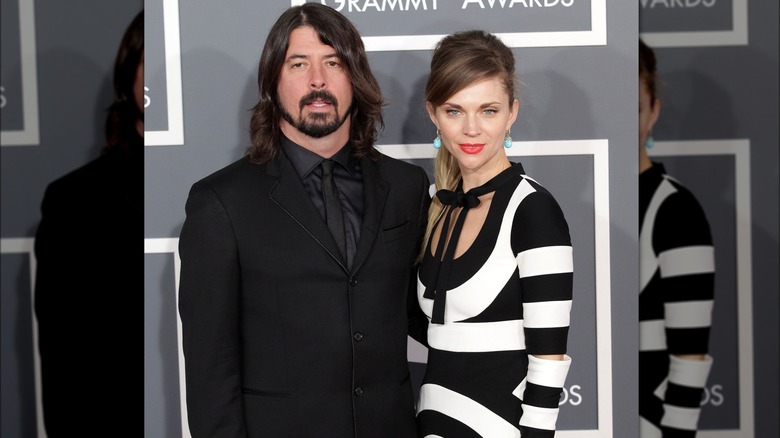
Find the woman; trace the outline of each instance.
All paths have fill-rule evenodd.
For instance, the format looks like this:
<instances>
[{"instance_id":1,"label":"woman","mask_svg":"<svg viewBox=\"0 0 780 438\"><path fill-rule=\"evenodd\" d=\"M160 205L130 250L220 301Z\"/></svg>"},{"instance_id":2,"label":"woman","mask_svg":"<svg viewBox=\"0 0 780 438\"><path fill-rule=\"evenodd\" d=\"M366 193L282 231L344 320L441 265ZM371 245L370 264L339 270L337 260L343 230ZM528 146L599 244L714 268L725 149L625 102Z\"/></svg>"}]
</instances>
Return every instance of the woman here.
<instances>
[{"instance_id":1,"label":"woman","mask_svg":"<svg viewBox=\"0 0 780 438\"><path fill-rule=\"evenodd\" d=\"M653 146L652 130L659 116L661 104L657 97L656 59L652 49L639 40L639 167L640 273L639 315L640 325L639 388L640 437L695 437L702 395L713 359L707 355L714 290L714 251L708 222L700 205L693 195L676 180L667 175L662 163L650 161L647 149Z\"/></svg>"},{"instance_id":2,"label":"woman","mask_svg":"<svg viewBox=\"0 0 780 438\"><path fill-rule=\"evenodd\" d=\"M509 162L504 148L511 147L510 129L517 116L519 104L515 97L514 58L511 50L496 37L482 31L466 31L447 36L436 46L426 87L426 108L438 132L433 146L439 148L435 161L435 180L438 191L429 212L429 222L418 275L418 300L430 320L428 331L429 355L417 413L424 436L491 437L554 437L560 395L572 359L565 355L572 293L572 250L568 227L560 207L550 193L525 173L521 164Z\"/></svg>"}]
</instances>

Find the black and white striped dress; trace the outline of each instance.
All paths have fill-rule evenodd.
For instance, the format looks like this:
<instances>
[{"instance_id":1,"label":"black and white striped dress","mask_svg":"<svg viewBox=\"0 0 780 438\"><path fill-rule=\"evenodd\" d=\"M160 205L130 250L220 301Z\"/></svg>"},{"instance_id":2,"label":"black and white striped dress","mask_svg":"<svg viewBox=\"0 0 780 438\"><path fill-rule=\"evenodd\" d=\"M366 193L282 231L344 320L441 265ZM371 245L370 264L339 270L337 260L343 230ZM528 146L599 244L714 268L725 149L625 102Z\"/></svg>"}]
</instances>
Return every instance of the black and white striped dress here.
<instances>
[{"instance_id":1,"label":"black and white striped dress","mask_svg":"<svg viewBox=\"0 0 780 438\"><path fill-rule=\"evenodd\" d=\"M553 437L561 392L571 361L567 355L564 361L538 359L532 355L565 354L571 305L573 268L572 249L568 226L559 205L548 191L525 175L521 164L514 164L497 177L502 181L497 187L484 225L470 248L453 262L447 282L443 324L430 323L428 330L429 351L426 372L417 407L424 437L520 437ZM424 257L418 273L418 300L423 311L431 318L435 299L423 297L434 261L429 249Z\"/></svg>"},{"instance_id":2,"label":"black and white striped dress","mask_svg":"<svg viewBox=\"0 0 780 438\"><path fill-rule=\"evenodd\" d=\"M714 250L708 222L700 205L691 192L667 174L662 164L656 162L652 167L641 174L639 180L640 246L640 280L639 313L640 330L639 387L640 438L695 437L702 395L713 359L708 355L704 361L681 359L675 355L707 354L714 292Z\"/></svg>"}]
</instances>

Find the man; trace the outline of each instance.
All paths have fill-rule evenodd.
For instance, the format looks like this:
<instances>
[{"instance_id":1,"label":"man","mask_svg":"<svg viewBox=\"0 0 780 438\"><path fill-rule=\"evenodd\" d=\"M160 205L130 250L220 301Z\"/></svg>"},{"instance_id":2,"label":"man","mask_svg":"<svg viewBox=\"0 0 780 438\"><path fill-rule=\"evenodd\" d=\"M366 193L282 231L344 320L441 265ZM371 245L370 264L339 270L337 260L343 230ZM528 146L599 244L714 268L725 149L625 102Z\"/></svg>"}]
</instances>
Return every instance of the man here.
<instances>
[{"instance_id":1,"label":"man","mask_svg":"<svg viewBox=\"0 0 780 438\"><path fill-rule=\"evenodd\" d=\"M382 123L382 95L369 67L361 39L353 25L333 8L307 2L283 13L270 31L260 61L258 80L260 97L251 121L252 148L247 156L194 184L189 195L180 242L181 269L180 300L186 370L189 425L194 437L416 437L412 392L406 355L407 332L422 340L426 322L414 298L413 264L426 220L428 178L421 168L382 155L372 147Z\"/></svg>"},{"instance_id":2,"label":"man","mask_svg":"<svg viewBox=\"0 0 780 438\"><path fill-rule=\"evenodd\" d=\"M143 436L143 338L141 334L143 305L143 188L143 101L144 13L140 10L126 28L114 60L113 79L113 101L108 109L105 124L105 148L100 156L50 183L47 187L41 206L42 217L36 232L35 251L37 262L35 293L35 310L38 326L43 417L48 438L69 437L104 437L117 435L117 427L121 425L123 436Z\"/></svg>"}]
</instances>

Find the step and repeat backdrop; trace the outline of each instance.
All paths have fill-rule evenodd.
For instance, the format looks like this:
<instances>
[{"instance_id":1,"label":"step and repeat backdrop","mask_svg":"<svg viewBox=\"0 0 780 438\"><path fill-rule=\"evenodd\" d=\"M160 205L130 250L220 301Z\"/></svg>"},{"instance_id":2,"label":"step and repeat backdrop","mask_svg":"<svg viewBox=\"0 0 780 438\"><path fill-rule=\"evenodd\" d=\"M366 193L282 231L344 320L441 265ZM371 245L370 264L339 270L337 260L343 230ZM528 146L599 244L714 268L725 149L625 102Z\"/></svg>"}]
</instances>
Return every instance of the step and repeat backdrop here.
<instances>
[{"instance_id":1,"label":"step and repeat backdrop","mask_svg":"<svg viewBox=\"0 0 780 438\"><path fill-rule=\"evenodd\" d=\"M624 293L637 285L635 150L621 146L636 142L636 5L625 2L557 0L535 1L467 0L321 0L349 18L362 34L373 70L388 103L384 113L386 126L377 146L384 153L419 165L431 172L435 132L425 111L423 92L433 46L447 33L479 27L498 35L513 49L522 86L521 114L511 133L516 143L509 151L512 160L522 162L528 173L552 191L559 201L570 224L575 250L575 295L569 353L574 360L560 404L559 436L588 437L632 436L637 426L635 396L618 388L636 387L636 295ZM268 29L284 10L303 1L233 2L230 7L163 0L146 1L146 263L146 430L148 436L188 436L180 321L177 314L178 236L184 217L184 204L190 185L204 176L239 158L247 148L249 110L257 101L257 64ZM419 386L426 363L426 349L410 339L408 353L413 381Z\"/></svg>"},{"instance_id":2,"label":"step and repeat backdrop","mask_svg":"<svg viewBox=\"0 0 780 438\"><path fill-rule=\"evenodd\" d=\"M657 51L663 106L652 155L698 196L711 222L716 249L716 293L711 348L715 361L702 402L702 437L773 436L777 432L778 304L777 100L778 88L777 4L744 0L639 0L635 3L600 0L316 0L345 14L363 35L372 68L387 101L384 131L377 146L383 153L432 169L434 130L425 112L423 92L433 45L445 34L478 27L499 35L513 49L521 82L521 113L511 132L515 142L508 154L557 197L569 222L575 250L575 289L569 345L573 363L560 404L560 437L631 437L637 434L636 372L638 279L636 173L637 88L636 41L639 35ZM2 259L0 358L0 436L45 437L41 421L35 321L32 312L35 266L33 242L45 185L98 155L105 107L111 102L111 70L122 32L141 7L145 9L145 313L144 350L145 437L188 437L180 324L177 308L179 262L177 248L187 194L192 183L242 156L248 145L249 110L257 102L257 65L265 37L276 18L287 8L304 0L236 1L228 3L163 0L42 4L33 0L2 0L2 67L0 79L0 113L2 124ZM414 381L419 384L425 369L426 350L410 339L408 353Z\"/></svg>"},{"instance_id":3,"label":"step and repeat backdrop","mask_svg":"<svg viewBox=\"0 0 780 438\"><path fill-rule=\"evenodd\" d=\"M0 151L1 157L0 216L0 437L45 437L41 415L39 370L36 327L32 308L36 261L33 248L44 190L49 183L97 157L105 142L103 132L107 108L113 100L112 79L115 58L123 33L133 18L144 7L141 0L105 2L95 0L80 2L44 2L33 0L0 0ZM109 294L112 285L106 285ZM75 294L79 291L62 291Z\"/></svg>"},{"instance_id":4,"label":"step and repeat backdrop","mask_svg":"<svg viewBox=\"0 0 780 438\"><path fill-rule=\"evenodd\" d=\"M650 150L651 159L663 163L668 173L688 187L701 203L710 224L715 250L715 293L710 348L714 361L705 390L699 425L702 437L737 437L772 436L778 433L778 421L774 412L778 405L778 338L777 307L778 225L777 212L778 160L776 123L766 123L778 115L777 88L777 4L743 0L693 0L679 1L639 0L640 36L656 53L662 105L659 120L653 131L657 145Z\"/></svg>"}]
</instances>

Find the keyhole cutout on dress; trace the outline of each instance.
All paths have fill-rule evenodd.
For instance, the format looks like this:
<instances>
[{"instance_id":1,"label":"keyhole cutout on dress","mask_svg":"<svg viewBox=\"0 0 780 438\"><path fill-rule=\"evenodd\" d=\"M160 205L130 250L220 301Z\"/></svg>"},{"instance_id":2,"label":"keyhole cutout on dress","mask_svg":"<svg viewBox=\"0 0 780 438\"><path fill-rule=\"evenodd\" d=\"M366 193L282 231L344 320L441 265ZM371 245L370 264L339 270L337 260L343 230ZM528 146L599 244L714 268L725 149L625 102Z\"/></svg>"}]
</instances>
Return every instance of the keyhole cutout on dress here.
<instances>
[{"instance_id":1,"label":"keyhole cutout on dress","mask_svg":"<svg viewBox=\"0 0 780 438\"><path fill-rule=\"evenodd\" d=\"M465 254L477 238L488 216L494 193L490 193L479 197L480 203L477 207L471 208L468 212L455 249L454 260ZM431 254L435 255L444 222L444 216L449 212L445 210L434 231L433 237L431 241ZM450 222L445 245L445 251L442 252L442 259L449 245L453 229L458 217L463 211L462 207L457 207L453 213Z\"/></svg>"}]
</instances>

